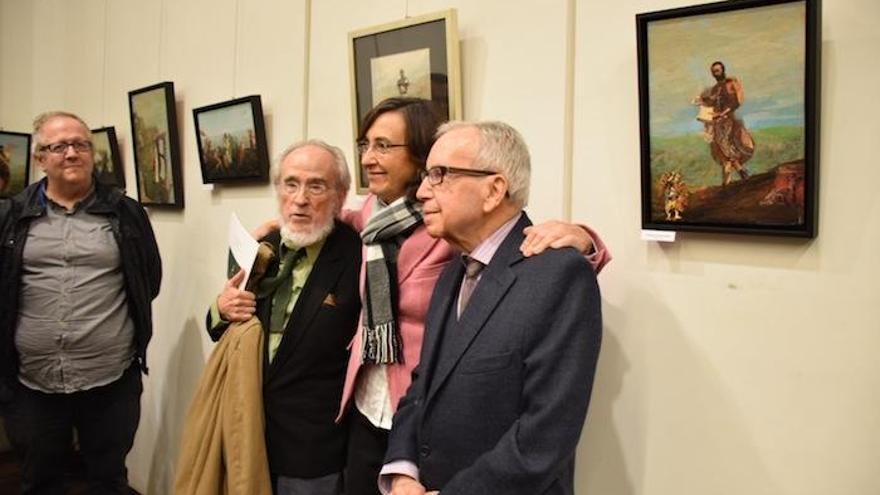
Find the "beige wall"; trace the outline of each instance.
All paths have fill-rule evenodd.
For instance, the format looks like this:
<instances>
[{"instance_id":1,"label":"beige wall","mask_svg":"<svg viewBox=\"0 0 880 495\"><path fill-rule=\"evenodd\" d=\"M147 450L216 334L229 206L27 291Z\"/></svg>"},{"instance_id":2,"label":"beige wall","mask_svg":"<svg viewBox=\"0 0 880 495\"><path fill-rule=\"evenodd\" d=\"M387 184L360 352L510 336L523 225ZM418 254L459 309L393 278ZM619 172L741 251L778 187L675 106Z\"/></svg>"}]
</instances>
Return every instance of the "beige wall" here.
<instances>
[{"instance_id":1,"label":"beige wall","mask_svg":"<svg viewBox=\"0 0 880 495\"><path fill-rule=\"evenodd\" d=\"M152 494L169 493L183 415L211 346L201 327L204 307L222 284L225 230L229 213L236 210L248 226L275 213L269 186L205 188L201 185L191 108L244 95L262 94L271 154L307 135L339 144L350 157L351 123L346 43L349 30L451 7L459 11L465 118L503 119L522 130L535 155L531 213L539 219L558 217L571 208L575 219L585 219L601 231L617 258L602 274L605 337L590 417L578 452L578 493L623 495L712 494L860 495L880 492L874 469L880 445L880 324L880 263L875 248L880 242L880 201L874 191L880 172L867 148L878 136L880 70L872 62L880 37L875 26L880 6L875 0L826 0L824 9L820 237L812 242L734 236L683 234L675 244L661 245L639 241L639 168L634 13L688 4L669 0L619 2L531 1L284 1L0 0L0 127L27 132L31 118L40 111L60 107L79 113L94 126L115 125L121 140L130 194L136 197L126 92L167 79L176 82L186 203L184 212L151 211L167 274L155 305L156 335L151 345L140 429L129 462L133 487ZM574 181L565 179L570 164Z\"/></svg>"},{"instance_id":2,"label":"beige wall","mask_svg":"<svg viewBox=\"0 0 880 495\"><path fill-rule=\"evenodd\" d=\"M880 110L880 100L871 96L880 82L880 70L870 64L880 40L875 21L880 18L880 4L874 0L824 1L819 237L811 242L711 235L682 235L673 246L638 241L639 148L634 13L688 5L687 1L644 0L627 2L578 2L575 175L574 216L591 219L615 249L616 260L602 279L606 332L595 402L581 448L579 482L584 492L615 495L692 493L770 495L836 494L857 495L880 493L880 482L871 467L880 444L880 361L874 356L880 342L880 262L875 245L880 241L880 197L873 191L880 175L869 148L880 133L880 125L852 115L871 115Z\"/></svg>"}]
</instances>

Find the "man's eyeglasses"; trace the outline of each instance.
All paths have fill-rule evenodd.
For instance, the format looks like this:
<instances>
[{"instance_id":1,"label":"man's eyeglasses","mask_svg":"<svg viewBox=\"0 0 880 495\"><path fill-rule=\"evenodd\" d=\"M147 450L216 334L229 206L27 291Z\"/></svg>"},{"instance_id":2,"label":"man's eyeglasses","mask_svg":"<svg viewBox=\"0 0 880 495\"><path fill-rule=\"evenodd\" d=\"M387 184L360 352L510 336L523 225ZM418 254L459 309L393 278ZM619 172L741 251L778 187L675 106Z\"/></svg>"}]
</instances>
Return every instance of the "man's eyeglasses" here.
<instances>
[{"instance_id":1,"label":"man's eyeglasses","mask_svg":"<svg viewBox=\"0 0 880 495\"><path fill-rule=\"evenodd\" d=\"M499 172L488 170L468 169L445 166L433 166L425 172L424 178L432 186L437 186L443 183L444 178L449 174L453 174L477 177L482 177L495 175L499 174Z\"/></svg>"},{"instance_id":2,"label":"man's eyeglasses","mask_svg":"<svg viewBox=\"0 0 880 495\"><path fill-rule=\"evenodd\" d=\"M40 147L40 151L47 151L54 154L62 154L66 153L67 149L72 146L76 152L83 153L91 150L93 146L91 142L85 141L74 141L72 142L62 142L45 145Z\"/></svg>"},{"instance_id":3,"label":"man's eyeglasses","mask_svg":"<svg viewBox=\"0 0 880 495\"><path fill-rule=\"evenodd\" d=\"M395 144L385 141L376 141L371 144L367 141L358 141L356 144L359 155L364 155L372 148L377 153L381 155L387 155L394 148L407 146L407 144Z\"/></svg>"},{"instance_id":4,"label":"man's eyeglasses","mask_svg":"<svg viewBox=\"0 0 880 495\"><path fill-rule=\"evenodd\" d=\"M307 182L304 186L298 182L290 182L283 182L281 186L285 193L291 195L297 195L300 191L304 191L307 197L318 197L322 196L328 192L329 188L328 184L321 182Z\"/></svg>"}]
</instances>

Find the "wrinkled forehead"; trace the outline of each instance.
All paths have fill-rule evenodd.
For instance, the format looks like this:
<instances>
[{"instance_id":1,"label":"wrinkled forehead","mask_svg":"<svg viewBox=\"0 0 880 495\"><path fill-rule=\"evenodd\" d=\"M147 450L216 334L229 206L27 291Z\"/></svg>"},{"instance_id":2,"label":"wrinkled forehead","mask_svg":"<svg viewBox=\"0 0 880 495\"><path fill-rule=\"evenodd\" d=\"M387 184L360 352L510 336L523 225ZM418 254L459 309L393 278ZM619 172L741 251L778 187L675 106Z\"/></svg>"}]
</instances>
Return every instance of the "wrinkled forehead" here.
<instances>
[{"instance_id":1,"label":"wrinkled forehead","mask_svg":"<svg viewBox=\"0 0 880 495\"><path fill-rule=\"evenodd\" d=\"M307 146L291 152L282 162L280 169L280 181L295 180L302 182L309 181L323 181L331 183L337 180L333 155L324 149L313 146Z\"/></svg>"},{"instance_id":2,"label":"wrinkled forehead","mask_svg":"<svg viewBox=\"0 0 880 495\"><path fill-rule=\"evenodd\" d=\"M480 136L479 131L475 128L467 127L452 130L442 135L436 142L432 148L427 161L428 168L432 165L467 166L472 164L476 158L480 147Z\"/></svg>"}]
</instances>

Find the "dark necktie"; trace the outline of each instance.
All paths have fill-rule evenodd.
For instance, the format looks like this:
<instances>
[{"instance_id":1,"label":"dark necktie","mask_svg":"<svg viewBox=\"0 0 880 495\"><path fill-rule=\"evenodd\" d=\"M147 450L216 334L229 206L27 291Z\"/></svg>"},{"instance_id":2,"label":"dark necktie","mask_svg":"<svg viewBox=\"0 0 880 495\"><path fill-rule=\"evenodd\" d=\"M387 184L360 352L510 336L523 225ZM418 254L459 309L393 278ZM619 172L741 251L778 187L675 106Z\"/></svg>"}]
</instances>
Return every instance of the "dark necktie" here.
<instances>
[{"instance_id":1,"label":"dark necktie","mask_svg":"<svg viewBox=\"0 0 880 495\"><path fill-rule=\"evenodd\" d=\"M265 279L260 285L260 295L267 295L272 294L272 301L270 321L270 332L277 333L283 332L286 309L290 301L292 293L292 286L291 275L294 268L305 255L305 248L294 250L287 250L282 258L278 274L274 277Z\"/></svg>"},{"instance_id":2,"label":"dark necktie","mask_svg":"<svg viewBox=\"0 0 880 495\"><path fill-rule=\"evenodd\" d=\"M461 288L459 299L459 317L464 311L477 284L479 275L485 265L479 261L463 254L462 260L465 265L465 276Z\"/></svg>"}]
</instances>

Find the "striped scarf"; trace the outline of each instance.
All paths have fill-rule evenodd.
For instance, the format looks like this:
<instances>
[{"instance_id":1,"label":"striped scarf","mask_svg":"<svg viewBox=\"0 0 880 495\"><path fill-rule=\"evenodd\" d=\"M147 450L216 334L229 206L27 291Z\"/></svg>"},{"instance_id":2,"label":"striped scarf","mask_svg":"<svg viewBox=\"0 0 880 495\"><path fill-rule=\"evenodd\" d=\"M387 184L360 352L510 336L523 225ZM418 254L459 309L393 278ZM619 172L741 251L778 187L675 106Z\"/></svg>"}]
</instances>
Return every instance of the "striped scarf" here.
<instances>
[{"instance_id":1,"label":"striped scarf","mask_svg":"<svg viewBox=\"0 0 880 495\"><path fill-rule=\"evenodd\" d=\"M383 364L399 362L401 358L401 344L397 319L398 291L396 265L400 245L415 228L422 223L421 204L407 197L403 197L384 207L377 197L373 207L373 213L360 235L366 247L366 272L364 293L362 298L363 306L363 319L362 324L364 331L362 350L362 361Z\"/></svg>"}]
</instances>

